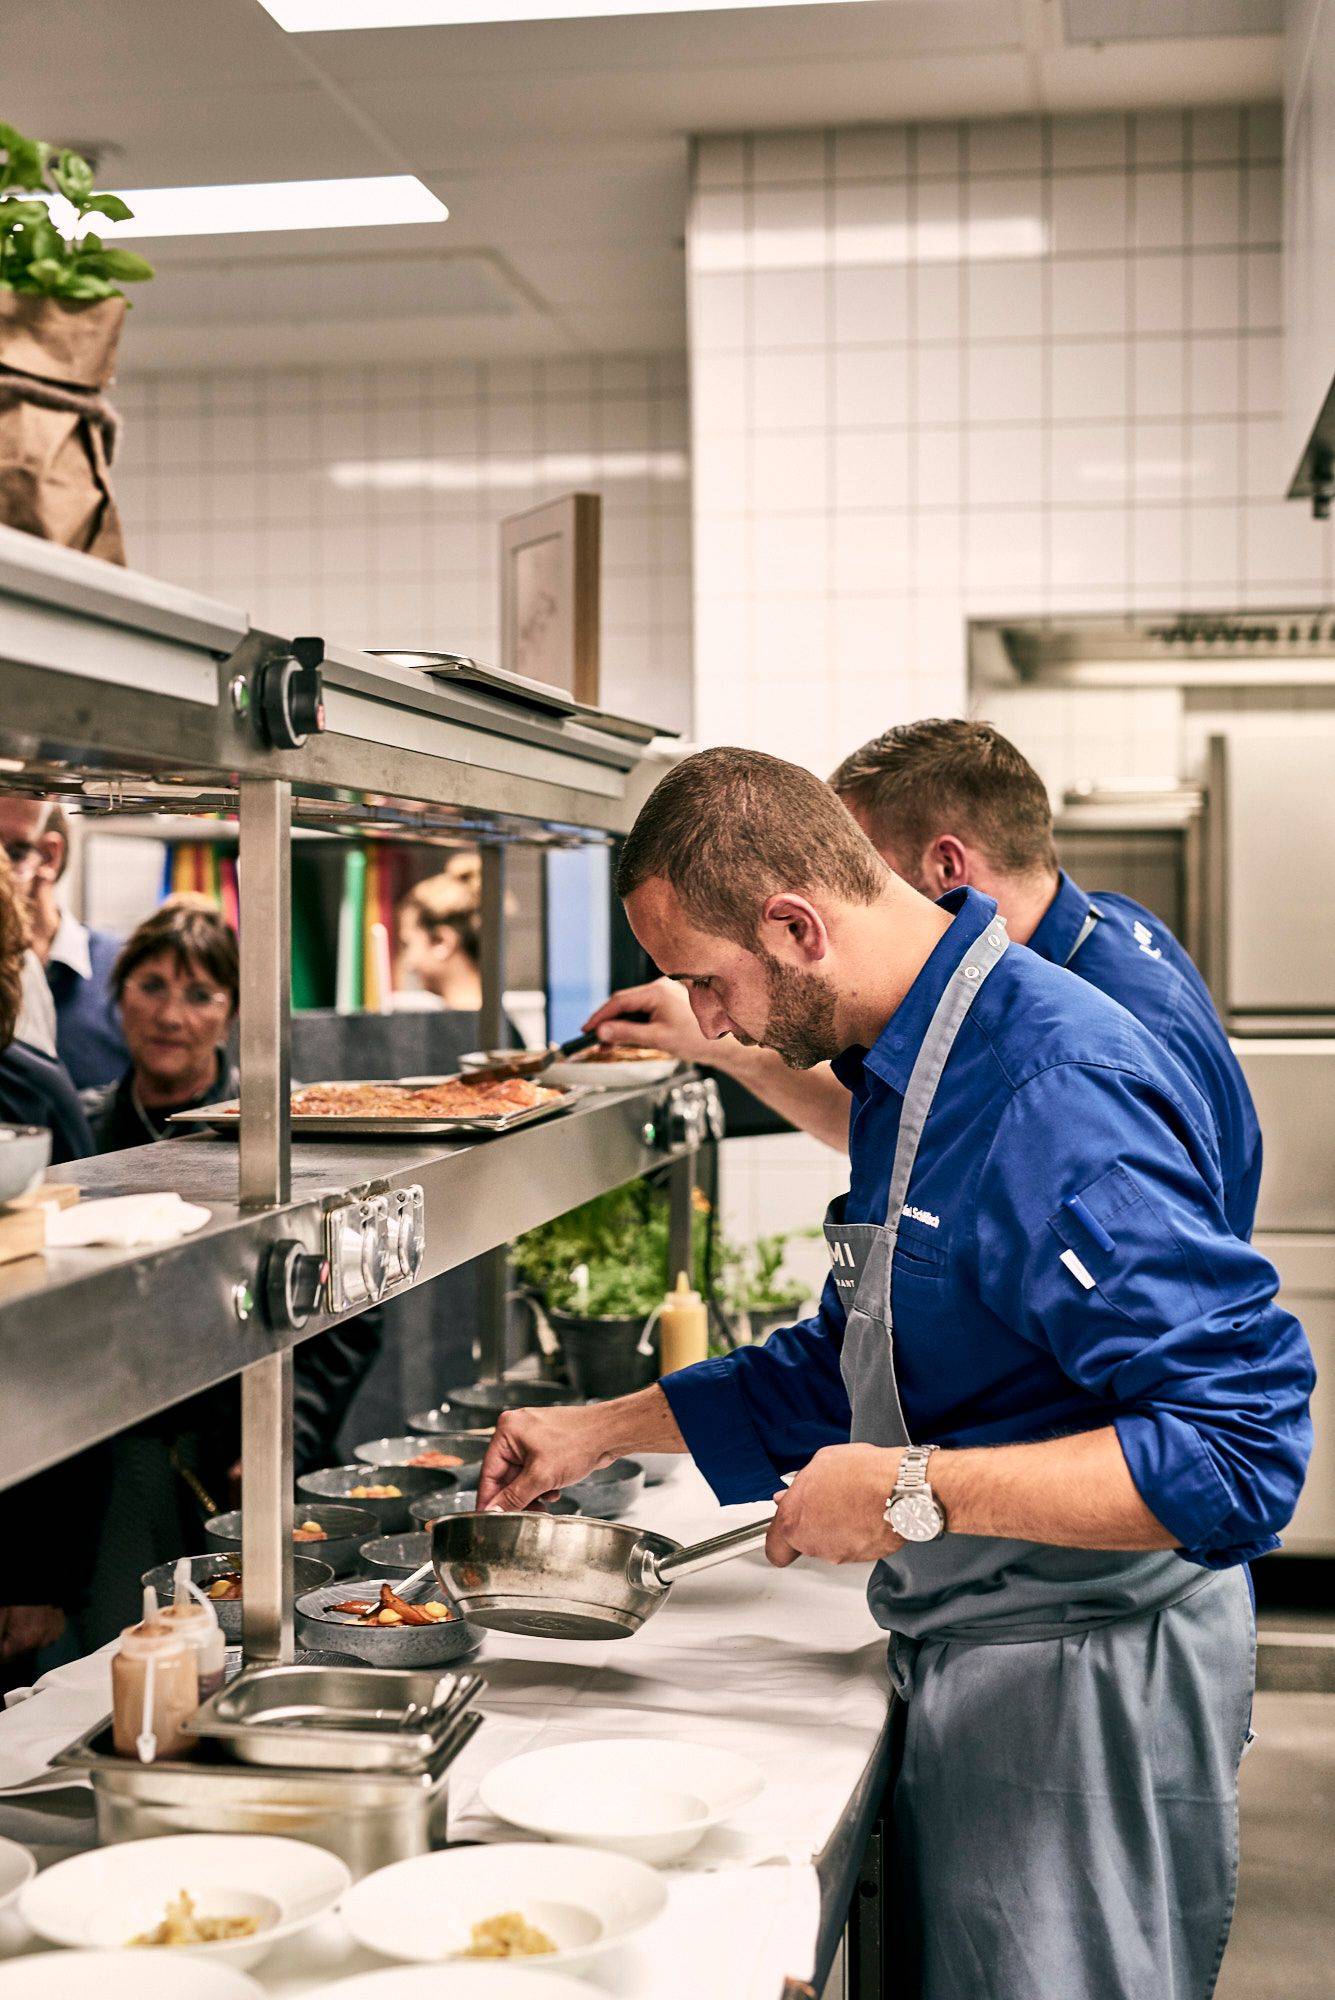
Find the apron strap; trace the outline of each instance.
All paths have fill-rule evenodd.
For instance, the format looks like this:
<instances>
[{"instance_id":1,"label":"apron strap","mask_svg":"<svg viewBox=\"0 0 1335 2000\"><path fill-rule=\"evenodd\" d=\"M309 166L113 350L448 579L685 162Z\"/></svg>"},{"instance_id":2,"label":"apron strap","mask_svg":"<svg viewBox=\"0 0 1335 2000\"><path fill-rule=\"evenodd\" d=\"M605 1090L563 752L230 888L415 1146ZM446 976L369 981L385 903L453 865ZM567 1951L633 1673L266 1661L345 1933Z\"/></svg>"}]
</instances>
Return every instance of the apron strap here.
<instances>
[{"instance_id":1,"label":"apron strap","mask_svg":"<svg viewBox=\"0 0 1335 2000\"><path fill-rule=\"evenodd\" d=\"M995 913L987 926L966 951L941 996L915 1060L905 1094L887 1200L886 1229L896 1236L921 1137L944 1069L958 1033L986 977L1010 945L1003 918ZM886 1284L888 1290L890 1274L887 1259Z\"/></svg>"},{"instance_id":2,"label":"apron strap","mask_svg":"<svg viewBox=\"0 0 1335 2000\"><path fill-rule=\"evenodd\" d=\"M1085 917L1081 928L1071 948L1063 962L1063 967L1069 967L1102 918L1102 913L1095 907L1091 905Z\"/></svg>"}]
</instances>

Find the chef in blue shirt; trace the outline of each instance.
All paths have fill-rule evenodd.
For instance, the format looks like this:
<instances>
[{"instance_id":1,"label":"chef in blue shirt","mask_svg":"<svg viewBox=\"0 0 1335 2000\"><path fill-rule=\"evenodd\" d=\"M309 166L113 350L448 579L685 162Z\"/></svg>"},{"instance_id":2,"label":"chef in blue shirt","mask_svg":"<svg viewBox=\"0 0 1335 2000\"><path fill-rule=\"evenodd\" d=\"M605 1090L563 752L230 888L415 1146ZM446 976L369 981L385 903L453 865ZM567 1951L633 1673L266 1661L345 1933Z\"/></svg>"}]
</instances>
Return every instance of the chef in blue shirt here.
<instances>
[{"instance_id":1,"label":"chef in blue shirt","mask_svg":"<svg viewBox=\"0 0 1335 2000\"><path fill-rule=\"evenodd\" d=\"M826 1230L833 1269L812 1319L614 1403L503 1416L483 1466L479 1504L521 1508L627 1450L690 1450L723 1502L775 1497L769 1558L873 1563L868 1604L889 1635L891 1674L907 1706L893 1805L896 1875L907 1901L922 2000L1208 2000L1227 1938L1236 1876L1236 1771L1249 1727L1254 1640L1245 1561L1274 1547L1297 1501L1310 1448L1311 1357L1300 1325L1275 1302L1275 1270L1227 1225L1215 1120L1190 1075L1125 1009L1010 941L992 899L966 887L933 904L893 874L829 789L807 772L751 751L714 749L687 759L660 781L624 848L617 883L637 938L666 975L684 983L703 1033L761 1041L798 1069L834 1058L852 1099L849 1192ZM824 1444L842 1409L852 1409L848 1443Z\"/></svg>"},{"instance_id":2,"label":"chef in blue shirt","mask_svg":"<svg viewBox=\"0 0 1335 2000\"><path fill-rule=\"evenodd\" d=\"M1218 1138L1226 1215L1236 1235L1251 1236L1261 1171L1261 1137L1249 1090L1203 980L1187 953L1159 917L1118 893L1090 896L1057 866L1050 803L1042 780L1020 751L987 722L930 718L894 727L845 758L830 782L896 874L933 899L966 884L994 897L1013 941L1074 972L1129 1009L1186 1070L1208 1103ZM772 1050L747 1047L728 1037L711 1044L700 1034L682 989L662 981L618 993L591 1018L607 1042L645 1040L730 1075L787 1119L842 1152L847 1150L851 1098L829 1065L795 1073Z\"/></svg>"}]
</instances>

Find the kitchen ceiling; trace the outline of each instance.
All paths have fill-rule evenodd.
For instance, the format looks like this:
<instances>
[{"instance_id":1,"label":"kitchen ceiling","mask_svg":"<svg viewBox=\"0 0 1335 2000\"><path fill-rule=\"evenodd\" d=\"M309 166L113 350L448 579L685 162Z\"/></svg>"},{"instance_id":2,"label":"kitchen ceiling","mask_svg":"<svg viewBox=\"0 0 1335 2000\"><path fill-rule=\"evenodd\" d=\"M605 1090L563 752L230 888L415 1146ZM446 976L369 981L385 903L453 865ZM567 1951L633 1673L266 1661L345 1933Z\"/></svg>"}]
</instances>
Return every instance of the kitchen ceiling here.
<instances>
[{"instance_id":1,"label":"kitchen ceiling","mask_svg":"<svg viewBox=\"0 0 1335 2000\"><path fill-rule=\"evenodd\" d=\"M683 248L689 133L1262 99L1280 95L1280 46L1273 0L1181 0L1179 40L1145 34L1159 7L1115 0L924 0L292 36L252 0L119 0L116 6L45 0L8 41L0 115L43 137L101 148L103 183L140 186L415 172L451 209L448 223L143 244L161 275L136 296L131 350L139 367L245 366L459 356L679 349L685 342Z\"/></svg>"}]
</instances>

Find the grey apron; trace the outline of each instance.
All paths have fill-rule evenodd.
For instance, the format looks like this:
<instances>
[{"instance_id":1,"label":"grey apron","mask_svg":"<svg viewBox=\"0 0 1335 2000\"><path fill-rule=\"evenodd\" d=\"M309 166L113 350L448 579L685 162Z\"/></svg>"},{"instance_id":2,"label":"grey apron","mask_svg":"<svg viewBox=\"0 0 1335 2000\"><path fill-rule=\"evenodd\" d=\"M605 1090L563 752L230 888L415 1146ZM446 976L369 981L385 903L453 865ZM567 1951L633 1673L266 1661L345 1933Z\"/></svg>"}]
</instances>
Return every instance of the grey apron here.
<instances>
[{"instance_id":1,"label":"grey apron","mask_svg":"<svg viewBox=\"0 0 1335 2000\"><path fill-rule=\"evenodd\" d=\"M907 1705L893 1808L898 1898L908 1921L922 2000L1205 2000L1212 1993L1231 1918L1237 1871L1236 1775L1250 1716L1255 1640L1244 1572L1206 1572L1173 1552L1096 1552L950 1533L876 1565L868 1593L873 1616L890 1632L891 1679ZM1008 946L1002 919L996 917L963 955L937 1006L905 1091L884 1225L826 1223L833 1275L847 1314L842 1366L852 1411L851 1439L888 1447L910 1443L894 1366L892 1287L895 1248L920 1141L956 1037L983 983Z\"/></svg>"}]
</instances>

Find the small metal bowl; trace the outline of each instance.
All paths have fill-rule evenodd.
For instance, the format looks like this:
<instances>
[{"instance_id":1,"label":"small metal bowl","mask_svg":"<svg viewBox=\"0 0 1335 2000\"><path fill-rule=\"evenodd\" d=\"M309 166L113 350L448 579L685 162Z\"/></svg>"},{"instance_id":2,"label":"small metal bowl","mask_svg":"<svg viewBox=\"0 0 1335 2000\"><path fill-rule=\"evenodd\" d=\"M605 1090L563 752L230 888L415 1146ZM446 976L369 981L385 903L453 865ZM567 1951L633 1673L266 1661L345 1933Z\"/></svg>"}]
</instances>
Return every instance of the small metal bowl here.
<instances>
[{"instance_id":1,"label":"small metal bowl","mask_svg":"<svg viewBox=\"0 0 1335 2000\"><path fill-rule=\"evenodd\" d=\"M237 1552L219 1552L189 1557L191 1580L202 1589L222 1576L239 1571L241 1567ZM333 1571L328 1563L297 1555L294 1559L294 1588L297 1595L314 1590L333 1581ZM213 1601L220 1627L227 1639L238 1642L242 1635L242 1599ZM154 1587L160 1603L172 1602L175 1565L174 1560L142 1574L141 1585Z\"/></svg>"},{"instance_id":2,"label":"small metal bowl","mask_svg":"<svg viewBox=\"0 0 1335 2000\"><path fill-rule=\"evenodd\" d=\"M382 1535L405 1532L410 1528L409 1503L415 1497L457 1483L448 1471L408 1466L374 1466L359 1464L325 1468L301 1476L297 1481L297 1510L304 1510L308 1502L347 1502L372 1516L375 1532ZM352 1488L371 1485L393 1485L399 1489L399 1498L352 1497Z\"/></svg>"},{"instance_id":3,"label":"small metal bowl","mask_svg":"<svg viewBox=\"0 0 1335 2000\"><path fill-rule=\"evenodd\" d=\"M294 1525L306 1520L313 1520L326 1531L326 1539L318 1542L293 1541L297 1553L319 1551L315 1559L327 1565L334 1577L351 1574L356 1568L358 1551L362 1542L375 1534L377 1527L376 1519L367 1509L352 1505L308 1504L298 1503L294 1515ZM239 1510L211 1517L205 1524L205 1538L212 1548L239 1554L242 1546L242 1516Z\"/></svg>"},{"instance_id":4,"label":"small metal bowl","mask_svg":"<svg viewBox=\"0 0 1335 2000\"><path fill-rule=\"evenodd\" d=\"M451 1620L424 1626L367 1626L333 1612L332 1606L345 1601L374 1601L380 1585L368 1577L327 1584L298 1596L295 1609L297 1642L305 1646L352 1653L372 1666L385 1667L439 1666L473 1649L480 1641L480 1633L456 1614Z\"/></svg>"},{"instance_id":5,"label":"small metal bowl","mask_svg":"<svg viewBox=\"0 0 1335 2000\"><path fill-rule=\"evenodd\" d=\"M476 1512L476 1489L455 1490L429 1494L411 1503L410 1512L414 1521L426 1527L436 1520L452 1515ZM576 1514L579 1510L574 1500L564 1495L536 1510L557 1514Z\"/></svg>"},{"instance_id":6,"label":"small metal bowl","mask_svg":"<svg viewBox=\"0 0 1335 2000\"><path fill-rule=\"evenodd\" d=\"M444 1433L476 1436L485 1442L492 1435L490 1426L470 1431L467 1426L467 1420L456 1413L449 1403L443 1402L431 1408L410 1415L406 1418L411 1433L429 1435Z\"/></svg>"},{"instance_id":7,"label":"small metal bowl","mask_svg":"<svg viewBox=\"0 0 1335 2000\"><path fill-rule=\"evenodd\" d=\"M460 1423L493 1424L505 1410L526 1407L573 1405L584 1400L571 1386L547 1381L507 1381L493 1379L449 1390L449 1403Z\"/></svg>"},{"instance_id":8,"label":"small metal bowl","mask_svg":"<svg viewBox=\"0 0 1335 2000\"><path fill-rule=\"evenodd\" d=\"M424 1528L418 1531L377 1537L363 1544L359 1557L361 1571L368 1578L394 1581L408 1576L429 1560L431 1555L431 1540L429 1532Z\"/></svg>"},{"instance_id":9,"label":"small metal bowl","mask_svg":"<svg viewBox=\"0 0 1335 2000\"><path fill-rule=\"evenodd\" d=\"M382 1471L400 1467L414 1471L425 1471L439 1488L452 1484L476 1485L479 1468L490 1439L490 1433L438 1433L434 1435L376 1439L355 1447L353 1456L364 1465L373 1465ZM411 1460L433 1451L461 1461L456 1467L414 1467Z\"/></svg>"},{"instance_id":10,"label":"small metal bowl","mask_svg":"<svg viewBox=\"0 0 1335 2000\"><path fill-rule=\"evenodd\" d=\"M645 1470L637 1461L623 1458L590 1474L583 1480L565 1489L564 1497L574 1502L577 1513L593 1519L618 1519L640 1495L645 1485Z\"/></svg>"}]
</instances>

